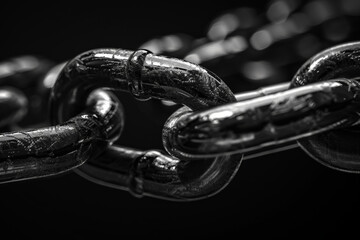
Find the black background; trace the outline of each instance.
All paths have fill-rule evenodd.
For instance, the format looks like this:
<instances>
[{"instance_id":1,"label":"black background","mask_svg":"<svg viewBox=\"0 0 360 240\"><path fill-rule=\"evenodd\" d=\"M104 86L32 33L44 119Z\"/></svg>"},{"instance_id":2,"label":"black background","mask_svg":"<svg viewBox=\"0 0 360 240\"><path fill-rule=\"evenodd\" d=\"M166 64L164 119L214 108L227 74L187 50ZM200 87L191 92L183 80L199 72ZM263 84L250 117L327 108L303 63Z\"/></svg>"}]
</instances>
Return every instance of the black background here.
<instances>
[{"instance_id":1,"label":"black background","mask_svg":"<svg viewBox=\"0 0 360 240\"><path fill-rule=\"evenodd\" d=\"M43 179L0 185L0 231L9 236L46 237L50 239L60 237L69 237L86 238L90 237L119 238L123 236L136 236L140 235L167 238L186 236L233 236L238 239L261 236L268 238L288 237L292 238L314 237L319 238L358 235L360 210L360 176L335 171L321 165L310 158L300 149L288 151L258 158L243 163L237 175L227 188L214 197L202 201L186 203L171 202L145 197L139 200L126 192L100 186L86 180L74 173ZM0 59L5 60L10 57L27 54L34 54L43 56L57 62L65 61L86 50L105 47L136 49L144 42L154 37L181 32L197 37L203 37L210 21L227 9L233 9L236 5L223 5L218 2L212 2L202 8L168 3L164 6L138 5L123 7L119 1L118 6L103 6L89 9L63 5L49 2L47 9L27 6L1 9L0 25L1 29ZM142 103L128 102L124 107L128 113L124 135L120 140L122 144L143 149L160 148L160 130L152 125L160 126L163 124L150 119L150 115L137 115L141 110ZM243 1L237 6L252 6L263 9L267 4L250 1Z\"/></svg>"}]
</instances>

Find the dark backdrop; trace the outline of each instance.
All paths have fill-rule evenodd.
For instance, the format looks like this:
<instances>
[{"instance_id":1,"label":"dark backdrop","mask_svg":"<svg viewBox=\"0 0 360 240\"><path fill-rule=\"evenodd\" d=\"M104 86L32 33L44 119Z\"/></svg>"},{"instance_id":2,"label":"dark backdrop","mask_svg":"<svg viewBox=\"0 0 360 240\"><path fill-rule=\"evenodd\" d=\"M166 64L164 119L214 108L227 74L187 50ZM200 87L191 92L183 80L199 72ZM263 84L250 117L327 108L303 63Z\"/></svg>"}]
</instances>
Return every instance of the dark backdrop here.
<instances>
[{"instance_id":1,"label":"dark backdrop","mask_svg":"<svg viewBox=\"0 0 360 240\"><path fill-rule=\"evenodd\" d=\"M314 161L299 149L296 149L251 160L243 163L237 175L227 188L214 197L202 201L187 203L170 202L146 197L138 199L126 192L100 186L86 180L74 173L70 173L54 177L0 185L0 199L1 217L0 231L14 237L21 235L30 237L47 236L51 239L57 237L115 237L144 235L165 238L194 235L203 236L229 236L233 233L235 238L243 238L261 236L269 238L288 237L292 238L313 237L325 237L357 234L359 228L360 200L359 196L360 182L359 176L335 171L327 168ZM231 9L236 6L212 2L202 8L168 3L163 6L135 5L131 7L115 6L88 8L76 8L49 2L47 9L25 6L14 8L1 8L0 24L1 28L0 60L4 60L10 57L26 54L41 55L56 62L65 61L84 51L95 48L107 47L135 49L144 42L154 37L181 32L197 37L203 36L210 21L225 10ZM126 130L120 140L122 144L143 149L160 148L160 123L152 121L141 109L141 103L132 104L124 103L127 114ZM264 9L264 3L256 5L253 1L241 1L238 6L253 6Z\"/></svg>"}]
</instances>

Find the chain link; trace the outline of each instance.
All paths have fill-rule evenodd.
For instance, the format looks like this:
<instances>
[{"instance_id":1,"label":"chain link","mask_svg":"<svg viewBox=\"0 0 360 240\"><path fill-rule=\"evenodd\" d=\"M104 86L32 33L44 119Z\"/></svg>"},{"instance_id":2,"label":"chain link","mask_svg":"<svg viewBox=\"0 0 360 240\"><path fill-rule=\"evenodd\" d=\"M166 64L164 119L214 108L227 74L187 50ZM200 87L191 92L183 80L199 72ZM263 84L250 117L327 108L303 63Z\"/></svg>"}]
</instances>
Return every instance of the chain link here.
<instances>
[{"instance_id":1,"label":"chain link","mask_svg":"<svg viewBox=\"0 0 360 240\"><path fill-rule=\"evenodd\" d=\"M142 100L152 98L170 100L187 106L194 110L200 110L226 103L235 102L235 97L223 81L213 74L195 64L172 58L156 56L147 51L140 50L135 52L116 49L98 49L81 54L66 65L61 72L52 90L51 103L52 120L54 124L58 124L82 110L84 100L89 93L100 87L115 90L129 91L137 98ZM126 172L120 177L116 177L118 187L127 188L133 193L138 196L145 194L155 195L162 198L176 200L190 200L204 198L216 193L229 182L236 172L241 162L241 156L236 155L232 156L225 155L216 157L205 158L201 161L206 167L199 168L199 163L193 164L188 160L178 159L154 150L143 152L120 147L116 147L113 151L118 152L121 157L131 161L126 169L117 169ZM109 178L109 174L97 175L99 171L92 171L95 164L89 163L76 170L97 179ZM190 175L198 175L191 180Z\"/></svg>"},{"instance_id":2,"label":"chain link","mask_svg":"<svg viewBox=\"0 0 360 240\"><path fill-rule=\"evenodd\" d=\"M298 140L301 147L312 157L327 166L343 171L358 173L360 169L357 127L359 120L359 43L349 43L330 48L309 59L303 66L299 65L316 52L349 38L354 23L347 4L320 1L299 2L288 1L284 11L275 10L281 1L273 1L265 14L259 17L254 9L241 8L223 15L213 21L204 38L196 39L184 34L165 36L145 43L136 51L117 49L96 49L81 54L69 61L58 65L43 59L29 56L13 59L0 65L1 84L13 87L0 90L0 108L7 113L0 117L0 126L5 133L0 135L0 182L10 182L58 174L71 170L91 181L114 188L128 190L136 196L144 195L171 200L191 200L202 199L216 194L228 184L235 175L245 154L275 146L288 144ZM170 116L163 127L163 144L168 154L160 150L142 150L113 145L120 136L124 125L124 116L122 106L114 93L119 90L129 92L138 100L160 99L167 106L165 110ZM228 81L231 88L237 90L240 84L234 84L234 79L248 80L248 90L265 84L284 82L280 84L234 95L224 81L207 69L212 70ZM42 112L50 96L51 127L46 127L46 117ZM300 68L290 83L284 83L293 76L295 67ZM154 54L165 54L176 58L158 56ZM173 112L178 104L186 105Z\"/></svg>"}]
</instances>

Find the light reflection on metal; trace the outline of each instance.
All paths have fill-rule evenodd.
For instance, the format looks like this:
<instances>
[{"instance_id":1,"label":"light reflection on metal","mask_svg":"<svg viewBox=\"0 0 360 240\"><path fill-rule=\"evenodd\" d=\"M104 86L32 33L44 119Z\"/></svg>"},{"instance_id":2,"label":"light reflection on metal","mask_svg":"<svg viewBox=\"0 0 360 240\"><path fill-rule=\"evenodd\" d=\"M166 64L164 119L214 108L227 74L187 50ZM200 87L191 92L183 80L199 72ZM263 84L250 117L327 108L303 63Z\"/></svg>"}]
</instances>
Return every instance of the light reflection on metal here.
<instances>
[{"instance_id":1,"label":"light reflection on metal","mask_svg":"<svg viewBox=\"0 0 360 240\"><path fill-rule=\"evenodd\" d=\"M170 106L168 107L173 106L178 104L171 101L165 100L161 100L161 103L166 106Z\"/></svg>"},{"instance_id":2,"label":"light reflection on metal","mask_svg":"<svg viewBox=\"0 0 360 240\"><path fill-rule=\"evenodd\" d=\"M4 64L0 64L0 78L3 78L12 74L13 71L14 73L14 68L15 68L13 64L9 63L2 63Z\"/></svg>"},{"instance_id":3,"label":"light reflection on metal","mask_svg":"<svg viewBox=\"0 0 360 240\"><path fill-rule=\"evenodd\" d=\"M44 87L49 89L52 88L56 81L57 77L63 68L66 64L66 62L59 64L53 67L46 75L43 81L43 85Z\"/></svg>"},{"instance_id":4,"label":"light reflection on metal","mask_svg":"<svg viewBox=\"0 0 360 240\"><path fill-rule=\"evenodd\" d=\"M156 56L144 50L132 51L116 49L96 49L84 53L71 60L62 70L52 90L51 107L52 119L54 123L62 122L75 113L81 111L79 103L84 101L91 90L101 88L121 90L131 92L129 84L139 83L142 90L139 95L133 95L147 98L164 99L180 103L195 110L199 110L235 101L235 97L223 81L214 74L199 66L179 59L160 56ZM117 187L125 187L137 196L150 195L173 200L192 200L208 197L216 193L229 183L240 165L242 157L241 155L226 155L209 159L204 159L200 162L193 163L190 159L175 159L171 155L167 156L158 151L139 151L133 150L130 156L124 156L119 166L121 171L127 170L120 174L120 178L109 178L109 168L106 169L107 174L90 172L87 170L92 169L102 170L102 158L94 159L94 165L88 162L76 170L87 176L100 180L105 179L118 181ZM122 151L123 147L117 147L119 155L129 151ZM114 57L120 53L122 57ZM106 108L108 105L99 105ZM104 165L108 166L109 160ZM131 162L125 162L127 158ZM189 177L183 175L188 173Z\"/></svg>"},{"instance_id":5,"label":"light reflection on metal","mask_svg":"<svg viewBox=\"0 0 360 240\"><path fill-rule=\"evenodd\" d=\"M214 59L219 57L237 53L241 52L247 49L248 45L244 37L240 36L235 36L227 38L229 39L212 42L205 44L191 52L183 58L186 60L197 64L201 64L202 62Z\"/></svg>"},{"instance_id":6,"label":"light reflection on metal","mask_svg":"<svg viewBox=\"0 0 360 240\"><path fill-rule=\"evenodd\" d=\"M256 81L270 78L278 79L278 72L289 74L284 69L292 64L297 64L303 58L307 58L330 42L342 41L352 34L351 30L353 22L341 14L345 13L360 14L359 8L352 8L359 2L354 0L345 0L339 4L334 4L324 1L310 1L298 12L292 13L300 5L298 1L292 0L276 0L271 3L266 14L271 23L265 26L263 21L265 16L259 16L262 25L256 25L257 19L253 9L247 8L242 8L223 15L214 21L210 27L206 38L197 39L187 42L187 38L183 38L179 35L170 35L149 41L141 46L154 52L166 55L167 52L174 54L178 51L183 51L186 60L201 64L213 66L219 63L223 64L222 68L228 67L236 70L235 74L243 74L239 79L255 80L249 84L255 85ZM179 161L156 151L135 151L124 154L129 151L123 147L123 155L134 157L137 175L131 177L136 181L143 177L154 169L171 173L176 171ZM186 68L189 63L177 62L175 61L170 65L161 58L149 55L149 59L142 63L151 70L161 68ZM7 76L18 66L25 70L35 67L37 63L30 58L29 60L17 61L7 65L0 65L0 76ZM259 139L253 132L246 132L238 138L214 140L217 145L224 147L241 143L255 141ZM242 101L256 97L265 96L272 92L289 86L285 85L270 87L253 92L236 95L237 100ZM209 114L208 118L214 126L213 130L220 126L222 118L232 118L234 114L227 109ZM63 68L64 64L53 68L42 83L47 89L52 87L59 71ZM95 54L95 58L110 58L114 57L118 60L126 61L130 56L106 51ZM113 106L106 101L110 100L99 94L106 102L100 102L94 107L99 115L103 115ZM248 159L262 155L293 148L294 144L287 146L253 153ZM286 101L273 101L274 106L270 105L271 109L277 109L276 114L288 114L287 109L278 107ZM275 124L270 124L263 129L275 136L282 130ZM3 165L4 169L9 170L16 168L6 161ZM235 120L241 122L246 121L246 115L238 115ZM162 103L167 106L174 106L175 102L163 100ZM300 105L292 105L294 111L301 109L304 105L302 101ZM307 69L315 72L315 65L324 59L320 59ZM214 171L208 179L213 180L216 174L220 174L223 171ZM75 90L69 102L77 102ZM227 60L238 53L240 53L233 62ZM9 96L0 92L0 100ZM196 144L205 140L192 138ZM133 189L136 194L141 194L142 189ZM289 101L293 101L294 95L289 93ZM145 186L147 184L139 183L134 188ZM340 87L335 84L330 84L335 88ZM227 70L230 76L235 73ZM259 51L253 51L248 45ZM249 120L249 124L258 123ZM327 83L322 86L328 88ZM310 101L309 106L315 104ZM340 5L339 9L333 8ZM168 125L174 125L173 121ZM134 154L139 155L135 159ZM170 90L164 88L166 92ZM203 129L207 128L202 125Z\"/></svg>"}]
</instances>

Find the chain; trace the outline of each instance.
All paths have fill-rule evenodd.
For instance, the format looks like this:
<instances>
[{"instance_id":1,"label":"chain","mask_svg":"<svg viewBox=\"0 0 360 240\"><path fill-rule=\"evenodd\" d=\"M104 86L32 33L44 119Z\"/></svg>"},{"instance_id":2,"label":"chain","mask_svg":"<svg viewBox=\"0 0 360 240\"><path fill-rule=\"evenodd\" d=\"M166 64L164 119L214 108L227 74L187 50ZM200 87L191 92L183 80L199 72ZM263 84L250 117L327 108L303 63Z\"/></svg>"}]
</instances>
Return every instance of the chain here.
<instances>
[{"instance_id":1,"label":"chain","mask_svg":"<svg viewBox=\"0 0 360 240\"><path fill-rule=\"evenodd\" d=\"M342 44L323 51L311 58L297 71L290 84L285 82L289 71L281 75L282 69L296 65L314 51L288 53L292 60L278 59L270 53L291 45L306 34L315 33L317 28L332 21L341 19L347 22L345 5L335 11L336 4L319 1L297 4L293 1L274 1L267 12L268 24L258 19L252 9L242 8L217 18L210 26L205 39L192 39L187 35L169 36L147 42L141 48L149 50L97 49L83 53L68 62L56 65L44 59L27 56L13 59L0 65L2 85L11 86L0 91L0 108L8 113L0 117L0 126L5 133L0 135L0 182L4 183L59 174L72 170L89 180L114 188L128 190L136 196L146 195L169 200L193 200L206 198L219 192L232 180L247 153L288 144L297 140L300 146L312 157L325 165L343 171L358 173L360 168L357 158L359 151L356 145L358 139L357 126L359 119L359 89L358 76L360 43ZM163 127L163 144L167 153L159 150L144 151L116 145L124 126L123 108L114 91L130 92L137 100L161 99L169 114L180 104L185 106L171 114ZM223 78L240 77L249 81L265 80L262 84L284 82L276 85L234 95L224 81L207 69L218 70ZM50 128L43 124L48 120L41 112L50 97ZM287 11L281 13L271 10L282 3L287 5ZM324 14L312 15L311 6L327 10ZM179 57L186 60L155 55L155 53ZM312 17L313 22L304 20L304 13ZM343 41L351 31L347 31L344 38L337 37L336 41ZM279 29L287 29L287 33L279 33Z\"/></svg>"},{"instance_id":2,"label":"chain","mask_svg":"<svg viewBox=\"0 0 360 240\"><path fill-rule=\"evenodd\" d=\"M164 128L164 145L168 151L179 157L204 157L215 156L226 153L243 153L251 150L284 143L308 137L304 142L311 140L310 136L338 128L349 127L358 124L359 112L359 84L356 78L350 79L336 79L342 76L356 76L359 64L359 43L350 43L329 49L309 60L298 72L293 79L291 89L276 93L269 91L260 90L249 94L253 96L264 95L246 100L243 94L239 95L240 102L224 105L184 117L182 116L189 112L185 109L181 109L170 117ZM340 141L331 145L335 148L329 149L328 137L324 137L316 143L308 146L301 145L311 153L317 151L316 158L334 167L347 171L358 172L358 165L354 158L354 153L346 150ZM342 156L340 161L339 157L340 152ZM313 149L313 145L318 147Z\"/></svg>"}]
</instances>

